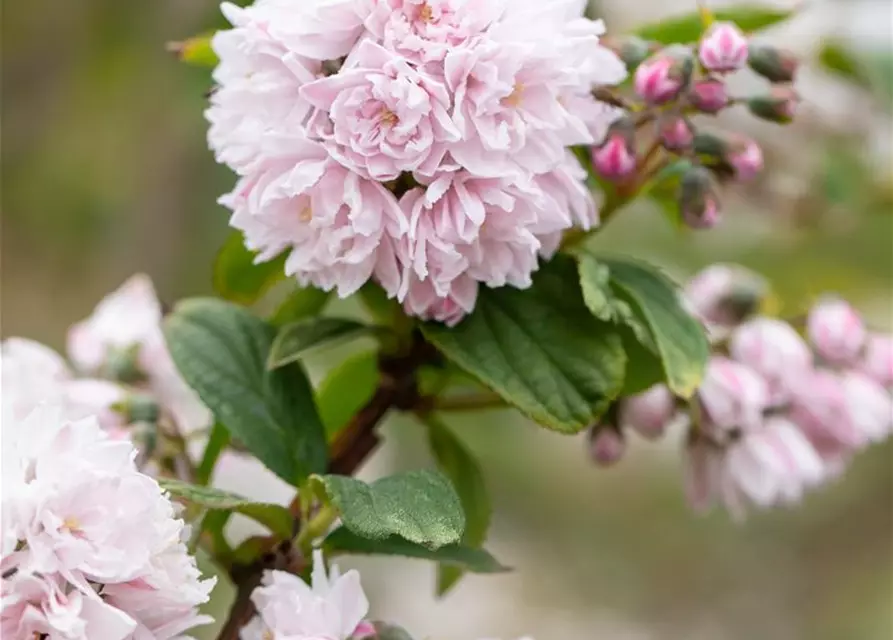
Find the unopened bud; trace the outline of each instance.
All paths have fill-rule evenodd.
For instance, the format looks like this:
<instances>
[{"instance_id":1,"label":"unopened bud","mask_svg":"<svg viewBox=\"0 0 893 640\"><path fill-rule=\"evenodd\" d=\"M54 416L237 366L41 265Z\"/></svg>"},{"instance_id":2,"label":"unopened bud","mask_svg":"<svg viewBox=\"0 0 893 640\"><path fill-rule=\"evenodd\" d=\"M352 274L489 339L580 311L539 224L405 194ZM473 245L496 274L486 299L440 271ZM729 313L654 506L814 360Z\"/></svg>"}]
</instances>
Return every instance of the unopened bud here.
<instances>
[{"instance_id":1,"label":"unopened bud","mask_svg":"<svg viewBox=\"0 0 893 640\"><path fill-rule=\"evenodd\" d=\"M860 370L877 382L885 387L893 387L893 335L887 334L872 334L867 340L860 366Z\"/></svg>"},{"instance_id":2,"label":"unopened bud","mask_svg":"<svg viewBox=\"0 0 893 640\"><path fill-rule=\"evenodd\" d=\"M692 228L700 229L711 228L718 222L720 215L719 201L717 197L715 181L710 171L702 166L693 166L683 175L680 185L678 201L682 218L686 225Z\"/></svg>"},{"instance_id":3,"label":"unopened bud","mask_svg":"<svg viewBox=\"0 0 893 640\"><path fill-rule=\"evenodd\" d=\"M747 38L734 23L726 22L716 22L708 30L701 41L699 48L699 59L706 70L718 72L730 72L741 68L747 60L749 47Z\"/></svg>"},{"instance_id":4,"label":"unopened bud","mask_svg":"<svg viewBox=\"0 0 893 640\"><path fill-rule=\"evenodd\" d=\"M813 356L806 343L791 325L781 320L767 317L759 317L750 320L737 328L732 334L729 341L729 354L737 361L750 367L764 378L768 385L773 403L786 401L793 381L807 374L813 364Z\"/></svg>"},{"instance_id":5,"label":"unopened bud","mask_svg":"<svg viewBox=\"0 0 893 640\"><path fill-rule=\"evenodd\" d=\"M752 114L762 119L783 124L791 122L796 114L799 98L796 92L788 87L775 87L767 94L750 98L747 102L747 106Z\"/></svg>"},{"instance_id":6,"label":"unopened bud","mask_svg":"<svg viewBox=\"0 0 893 640\"><path fill-rule=\"evenodd\" d=\"M810 312L807 321L807 331L809 339L819 356L827 362L837 365L850 365L859 357L867 338L867 330L859 313L848 303L842 299L829 297L816 304Z\"/></svg>"},{"instance_id":7,"label":"unopened bud","mask_svg":"<svg viewBox=\"0 0 893 640\"><path fill-rule=\"evenodd\" d=\"M708 324L732 328L757 312L768 292L768 286L765 280L754 272L736 265L724 264L716 264L708 267L697 274L686 286L684 292L686 305L693 314Z\"/></svg>"},{"instance_id":8,"label":"unopened bud","mask_svg":"<svg viewBox=\"0 0 893 640\"><path fill-rule=\"evenodd\" d=\"M100 370L100 375L104 378L118 382L133 384L145 380L145 375L141 370L138 363L140 346L135 345L129 348L117 349L110 349Z\"/></svg>"},{"instance_id":9,"label":"unopened bud","mask_svg":"<svg viewBox=\"0 0 893 640\"><path fill-rule=\"evenodd\" d=\"M724 157L725 161L733 170L737 179L744 181L750 180L758 174L763 168L763 155L760 146L752 139L737 134L729 138L728 148Z\"/></svg>"},{"instance_id":10,"label":"unopened bud","mask_svg":"<svg viewBox=\"0 0 893 640\"><path fill-rule=\"evenodd\" d=\"M725 83L721 80L713 78L708 78L694 82L688 94L690 103L698 110L704 113L713 114L717 113L725 108L729 105L729 98Z\"/></svg>"},{"instance_id":11,"label":"unopened bud","mask_svg":"<svg viewBox=\"0 0 893 640\"><path fill-rule=\"evenodd\" d=\"M792 52L765 45L751 46L748 60L748 64L753 71L774 83L789 83L794 80L799 63L798 59Z\"/></svg>"},{"instance_id":12,"label":"unopened bud","mask_svg":"<svg viewBox=\"0 0 893 640\"><path fill-rule=\"evenodd\" d=\"M592 160L595 171L608 180L619 181L634 173L637 165L634 134L634 128L631 122L624 118L614 123L609 129L603 142L592 150Z\"/></svg>"},{"instance_id":13,"label":"unopened bud","mask_svg":"<svg viewBox=\"0 0 893 640\"><path fill-rule=\"evenodd\" d=\"M646 60L637 68L634 78L634 88L637 94L647 102L655 105L664 104L676 98L687 85L693 70L693 62L691 50L686 47L679 45L666 48Z\"/></svg>"},{"instance_id":14,"label":"unopened bud","mask_svg":"<svg viewBox=\"0 0 893 640\"><path fill-rule=\"evenodd\" d=\"M642 39L636 36L623 36L619 37L610 37L599 40L601 44L612 51L619 57L629 71L632 72L653 52L653 45Z\"/></svg>"},{"instance_id":15,"label":"unopened bud","mask_svg":"<svg viewBox=\"0 0 893 640\"><path fill-rule=\"evenodd\" d=\"M594 425L589 432L589 449L591 458L596 465L603 467L608 467L617 463L624 456L626 449L626 442L622 433L615 427L611 425Z\"/></svg>"},{"instance_id":16,"label":"unopened bud","mask_svg":"<svg viewBox=\"0 0 893 640\"><path fill-rule=\"evenodd\" d=\"M663 145L667 150L678 152L691 148L694 140L695 134L694 130L690 122L685 118L681 116L669 116L661 120L659 124L660 128L660 137Z\"/></svg>"},{"instance_id":17,"label":"unopened bud","mask_svg":"<svg viewBox=\"0 0 893 640\"><path fill-rule=\"evenodd\" d=\"M135 423L139 422L154 423L158 421L159 415L159 407L157 402L151 395L147 394L134 393L128 396L122 404L122 408L129 422Z\"/></svg>"},{"instance_id":18,"label":"unopened bud","mask_svg":"<svg viewBox=\"0 0 893 640\"><path fill-rule=\"evenodd\" d=\"M645 438L654 439L661 437L676 414L677 410L675 399L669 389L664 385L655 385L642 393L623 399L619 405L619 423L622 428L632 428Z\"/></svg>"},{"instance_id":19,"label":"unopened bud","mask_svg":"<svg viewBox=\"0 0 893 640\"><path fill-rule=\"evenodd\" d=\"M698 397L706 423L718 433L739 429L757 429L762 421L763 413L769 406L769 389L764 379L753 369L724 357L713 356L708 363L704 378L698 392Z\"/></svg>"}]
</instances>

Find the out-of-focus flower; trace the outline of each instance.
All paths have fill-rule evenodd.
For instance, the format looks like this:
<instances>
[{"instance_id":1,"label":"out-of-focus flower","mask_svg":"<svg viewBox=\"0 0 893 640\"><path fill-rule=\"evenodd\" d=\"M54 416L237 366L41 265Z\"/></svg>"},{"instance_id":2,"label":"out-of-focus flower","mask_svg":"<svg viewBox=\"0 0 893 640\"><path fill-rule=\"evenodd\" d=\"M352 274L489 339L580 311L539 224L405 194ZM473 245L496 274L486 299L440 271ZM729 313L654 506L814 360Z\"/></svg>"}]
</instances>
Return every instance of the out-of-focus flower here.
<instances>
[{"instance_id":1,"label":"out-of-focus flower","mask_svg":"<svg viewBox=\"0 0 893 640\"><path fill-rule=\"evenodd\" d=\"M623 435L614 425L597 425L589 429L589 451L592 461L599 466L604 467L612 466L621 460L625 453L627 446Z\"/></svg>"},{"instance_id":2,"label":"out-of-focus flower","mask_svg":"<svg viewBox=\"0 0 893 640\"><path fill-rule=\"evenodd\" d=\"M674 396L665 385L656 385L639 394L625 398L620 403L618 415L620 428L632 428L645 438L656 439L663 435L667 427L677 413L676 401Z\"/></svg>"},{"instance_id":3,"label":"out-of-focus flower","mask_svg":"<svg viewBox=\"0 0 893 640\"><path fill-rule=\"evenodd\" d=\"M730 72L742 68L748 59L748 39L734 23L728 22L716 22L706 32L700 43L698 52L701 63L707 70L717 72Z\"/></svg>"},{"instance_id":4,"label":"out-of-focus flower","mask_svg":"<svg viewBox=\"0 0 893 640\"><path fill-rule=\"evenodd\" d=\"M714 178L709 170L701 166L693 166L686 171L682 178L679 189L678 201L683 222L688 226L695 229L706 229L715 226L719 221L721 212Z\"/></svg>"},{"instance_id":5,"label":"out-of-focus flower","mask_svg":"<svg viewBox=\"0 0 893 640\"><path fill-rule=\"evenodd\" d=\"M306 583L298 577L282 571L269 571L265 574L262 585L253 591L252 598L259 614L241 631L242 640L264 640L271 637L301 640L346 640L366 627L362 625L369 608L369 603L361 586L359 573L353 569L342 576L334 565L327 574L321 551L317 550L314 554L311 584Z\"/></svg>"},{"instance_id":6,"label":"out-of-focus flower","mask_svg":"<svg viewBox=\"0 0 893 640\"><path fill-rule=\"evenodd\" d=\"M685 87L691 77L693 66L691 52L688 48L679 46L671 46L643 61L636 70L634 77L634 88L637 94L648 103L658 105L666 103L676 98Z\"/></svg>"},{"instance_id":7,"label":"out-of-focus flower","mask_svg":"<svg viewBox=\"0 0 893 640\"><path fill-rule=\"evenodd\" d=\"M765 280L755 273L743 267L727 264L715 264L704 269L689 281L684 290L684 300L691 312L707 324L729 328L739 324L758 310L768 291L768 285Z\"/></svg>"},{"instance_id":8,"label":"out-of-focus flower","mask_svg":"<svg viewBox=\"0 0 893 640\"><path fill-rule=\"evenodd\" d=\"M745 365L720 356L715 356L710 359L701 385L698 391L697 398L702 408L707 428L720 435L733 430L747 431L756 429L762 424L764 411L768 408L770 399L766 382L756 371Z\"/></svg>"},{"instance_id":9,"label":"out-of-focus flower","mask_svg":"<svg viewBox=\"0 0 893 640\"><path fill-rule=\"evenodd\" d=\"M793 381L809 373L813 363L812 355L806 343L789 324L777 319L765 317L759 317L748 321L740 326L732 333L729 344L729 352L734 359L748 366L762 376L769 385L770 396L773 403L781 402L787 399Z\"/></svg>"},{"instance_id":10,"label":"out-of-focus flower","mask_svg":"<svg viewBox=\"0 0 893 640\"><path fill-rule=\"evenodd\" d=\"M694 138L694 130L690 122L684 116L671 116L661 120L659 124L659 130L661 142L665 148L671 151L678 152L691 148Z\"/></svg>"},{"instance_id":11,"label":"out-of-focus flower","mask_svg":"<svg viewBox=\"0 0 893 640\"><path fill-rule=\"evenodd\" d=\"M690 103L699 111L710 114L718 113L728 106L729 102L729 98L725 82L715 78L706 78L693 83L689 91L688 96Z\"/></svg>"},{"instance_id":12,"label":"out-of-focus flower","mask_svg":"<svg viewBox=\"0 0 893 640\"><path fill-rule=\"evenodd\" d=\"M627 120L622 120L615 123L609 129L604 141L592 148L592 160L594 169L603 177L610 180L619 181L631 175L635 171L637 164L634 135L634 131Z\"/></svg>"},{"instance_id":13,"label":"out-of-focus flower","mask_svg":"<svg viewBox=\"0 0 893 640\"><path fill-rule=\"evenodd\" d=\"M851 305L839 298L828 297L818 302L810 311L807 321L807 329L809 340L819 356L826 362L836 365L852 365L858 358L867 340L867 331L861 316Z\"/></svg>"},{"instance_id":14,"label":"out-of-focus flower","mask_svg":"<svg viewBox=\"0 0 893 640\"><path fill-rule=\"evenodd\" d=\"M602 40L602 44L617 55L624 64L629 72L633 72L652 52L652 46L646 41L636 36L624 36L616 37L610 36Z\"/></svg>"},{"instance_id":15,"label":"out-of-focus flower","mask_svg":"<svg viewBox=\"0 0 893 640\"><path fill-rule=\"evenodd\" d=\"M877 382L866 375L856 371L848 371L843 373L841 378L846 404L846 415L854 430L861 434L864 444L880 442L888 437L893 427L893 397Z\"/></svg>"},{"instance_id":16,"label":"out-of-focus flower","mask_svg":"<svg viewBox=\"0 0 893 640\"><path fill-rule=\"evenodd\" d=\"M781 124L785 124L790 122L795 118L800 99L798 95L792 88L785 86L775 87L767 94L755 96L748 99L746 104L753 115L762 119Z\"/></svg>"},{"instance_id":17,"label":"out-of-focus flower","mask_svg":"<svg viewBox=\"0 0 893 640\"><path fill-rule=\"evenodd\" d=\"M884 387L893 387L893 336L886 334L870 334L867 339L863 356L858 367L866 374Z\"/></svg>"},{"instance_id":18,"label":"out-of-focus flower","mask_svg":"<svg viewBox=\"0 0 893 640\"><path fill-rule=\"evenodd\" d=\"M833 453L835 458L839 452L853 452L866 444L868 438L851 419L847 394L842 377L830 371L818 369L792 379L789 416L800 428L821 453Z\"/></svg>"},{"instance_id":19,"label":"out-of-focus flower","mask_svg":"<svg viewBox=\"0 0 893 640\"><path fill-rule=\"evenodd\" d=\"M724 159L733 170L737 179L743 181L752 180L763 168L763 155L760 146L753 139L742 136L733 136L729 142L728 150Z\"/></svg>"},{"instance_id":20,"label":"out-of-focus flower","mask_svg":"<svg viewBox=\"0 0 893 640\"><path fill-rule=\"evenodd\" d=\"M750 48L750 54L747 61L752 70L774 83L793 83L799 64L798 58L792 52L766 45L757 45Z\"/></svg>"}]
</instances>

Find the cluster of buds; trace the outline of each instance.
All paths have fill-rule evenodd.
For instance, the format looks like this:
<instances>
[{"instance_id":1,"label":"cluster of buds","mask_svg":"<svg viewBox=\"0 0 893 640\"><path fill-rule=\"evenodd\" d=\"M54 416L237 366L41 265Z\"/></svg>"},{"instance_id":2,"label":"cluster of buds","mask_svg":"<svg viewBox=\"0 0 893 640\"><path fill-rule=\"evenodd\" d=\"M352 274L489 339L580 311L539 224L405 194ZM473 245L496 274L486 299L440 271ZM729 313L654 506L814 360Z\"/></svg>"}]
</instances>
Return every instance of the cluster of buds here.
<instances>
[{"instance_id":1,"label":"cluster of buds","mask_svg":"<svg viewBox=\"0 0 893 640\"><path fill-rule=\"evenodd\" d=\"M735 515L743 515L746 505L765 507L796 502L807 490L838 476L855 453L886 438L893 429L893 335L870 332L858 312L840 297L824 297L815 304L804 321L790 322L757 313L767 288L761 278L741 268L717 264L700 273L686 288L687 307L706 325L714 349L700 388L690 401L675 397L668 388L660 384L638 395L621 399L591 434L593 460L602 466L616 462L624 455L626 433L631 430L651 440L662 436L671 424L682 424L687 430L686 445L687 495L696 510L721 502Z\"/></svg>"},{"instance_id":2,"label":"cluster of buds","mask_svg":"<svg viewBox=\"0 0 893 640\"><path fill-rule=\"evenodd\" d=\"M678 192L680 218L691 228L710 228L719 221L718 183L750 180L763 168L763 157L759 145L751 139L739 134L721 135L699 131L694 120L697 116L713 116L735 105L744 104L755 117L778 123L787 123L794 119L798 98L793 86L798 60L789 52L765 45L753 44L734 23L718 22L709 28L695 47L676 44L664 48L636 37L617 39L607 42L633 75L633 97L613 96L623 112L599 145L592 149L593 168L604 178L632 191L646 182L674 159L686 160ZM727 84L729 75L747 67L773 84L768 92L742 99L730 97Z\"/></svg>"}]
</instances>

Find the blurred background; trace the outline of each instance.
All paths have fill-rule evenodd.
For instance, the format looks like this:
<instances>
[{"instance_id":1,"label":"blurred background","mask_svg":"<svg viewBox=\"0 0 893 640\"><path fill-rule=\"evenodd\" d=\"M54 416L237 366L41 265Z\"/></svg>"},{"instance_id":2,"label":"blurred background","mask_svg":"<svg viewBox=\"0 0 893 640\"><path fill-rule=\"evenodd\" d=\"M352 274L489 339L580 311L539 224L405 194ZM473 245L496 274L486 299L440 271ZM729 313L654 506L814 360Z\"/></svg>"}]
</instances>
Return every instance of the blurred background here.
<instances>
[{"instance_id":1,"label":"blurred background","mask_svg":"<svg viewBox=\"0 0 893 640\"><path fill-rule=\"evenodd\" d=\"M468 577L443 602L433 599L433 566L391 559L350 561L361 569L376 616L401 622L419 638L452 640L531 635L541 640L585 639L887 640L893 636L893 449L889 443L861 456L841 481L808 498L800 509L755 515L739 526L722 513L696 518L682 501L678 442L634 443L632 455L607 472L588 465L583 440L546 433L505 413L491 412L454 426L482 460L495 505L491 550L516 572L495 577ZM214 0L156 0L152 2L28 0L4 5L2 44L2 335L23 335L62 348L66 326L87 315L100 298L137 270L151 274L164 301L210 292L211 259L227 233L227 214L214 200L234 183L229 171L216 165L206 147L203 115L209 72L180 65L165 49L165 43L223 25ZM865 309L873 326L889 331L893 322L893 169L893 4L887 0L814 0L804 4L799 17L764 34L766 40L796 49L809 61L798 84L805 101L797 123L782 129L743 118L737 124L764 142L767 169L761 178L726 196L727 221L718 231L697 235L675 232L657 205L645 203L614 220L596 242L658 262L682 278L714 260L743 262L772 278L787 311L799 313L822 291L839 291ZM421 429L397 417L386 428L388 443L363 470L366 475L428 464ZM694 0L601 0L597 10L614 32L695 6ZM226 482L257 497L288 499L281 486L251 469L236 468ZM328 364L321 359L313 368L317 376Z\"/></svg>"}]
</instances>

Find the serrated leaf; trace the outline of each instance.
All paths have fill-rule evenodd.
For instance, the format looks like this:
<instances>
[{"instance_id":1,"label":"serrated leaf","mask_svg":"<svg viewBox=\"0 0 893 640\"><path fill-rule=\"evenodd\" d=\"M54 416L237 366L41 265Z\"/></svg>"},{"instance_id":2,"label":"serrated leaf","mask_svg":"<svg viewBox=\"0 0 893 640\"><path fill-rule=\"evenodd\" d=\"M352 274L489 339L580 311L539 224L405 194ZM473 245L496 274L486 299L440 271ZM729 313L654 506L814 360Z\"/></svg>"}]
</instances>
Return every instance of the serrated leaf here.
<instances>
[{"instance_id":1,"label":"serrated leaf","mask_svg":"<svg viewBox=\"0 0 893 640\"><path fill-rule=\"evenodd\" d=\"M452 544L441 547L435 550L406 540L397 536L392 536L378 540L373 540L359 536L342 527L332 532L324 541L324 546L336 554L340 553L364 555L380 555L399 556L436 562L443 566L471 572L484 574L505 572L510 570L495 559L490 553L483 549L470 547L463 544Z\"/></svg>"},{"instance_id":2,"label":"serrated leaf","mask_svg":"<svg viewBox=\"0 0 893 640\"><path fill-rule=\"evenodd\" d=\"M253 304L276 283L285 278L284 268L285 254L264 263L255 263L256 254L245 247L242 234L235 230L227 239L217 254L213 269L213 283L215 292L225 299L243 305Z\"/></svg>"},{"instance_id":3,"label":"serrated leaf","mask_svg":"<svg viewBox=\"0 0 893 640\"><path fill-rule=\"evenodd\" d=\"M462 539L462 544L472 548L480 548L486 539L490 523L492 509L489 496L481 467L470 451L447 426L434 419L426 419L430 447L439 469L450 479L459 497L465 515L466 527ZM462 578L463 569L459 566L438 567L438 595L443 595Z\"/></svg>"},{"instance_id":4,"label":"serrated leaf","mask_svg":"<svg viewBox=\"0 0 893 640\"><path fill-rule=\"evenodd\" d=\"M165 320L164 332L171 355L180 372L218 421L258 459L286 482L297 486L311 474L324 471L327 461L327 450L324 429L318 416L307 376L298 363L267 372L265 361L274 337L275 329L243 308L216 299L192 299L181 302Z\"/></svg>"},{"instance_id":5,"label":"serrated leaf","mask_svg":"<svg viewBox=\"0 0 893 640\"><path fill-rule=\"evenodd\" d=\"M587 427L607 408L622 387L625 358L620 341L612 325L595 319L585 305L573 261L565 256L557 256L534 275L532 287L524 291L509 287L481 290L474 312L453 329L437 323L425 323L422 327L423 334L449 359L470 373L539 424L564 433L575 433Z\"/></svg>"},{"instance_id":6,"label":"serrated leaf","mask_svg":"<svg viewBox=\"0 0 893 640\"><path fill-rule=\"evenodd\" d=\"M439 473L425 470L404 473L384 478L368 484L350 477L334 475L316 476L312 478L317 492L321 491L339 512L344 526L357 535L372 539L382 539L395 535L433 549L458 542L464 530L465 520L458 496L446 477Z\"/></svg>"},{"instance_id":7,"label":"serrated leaf","mask_svg":"<svg viewBox=\"0 0 893 640\"><path fill-rule=\"evenodd\" d=\"M279 331L274 340L270 351L267 365L269 369L275 369L297 361L308 351L314 348L346 340L370 332L371 328L359 322L347 319L327 317L318 317L305 319L285 326Z\"/></svg>"},{"instance_id":8,"label":"serrated leaf","mask_svg":"<svg viewBox=\"0 0 893 640\"><path fill-rule=\"evenodd\" d=\"M653 344L662 364L668 385L673 392L683 397L691 397L701 382L710 350L703 328L682 306L676 284L656 268L638 261L602 258L602 262L610 268L612 286L616 286L618 294L626 294L636 313L647 327Z\"/></svg>"},{"instance_id":9,"label":"serrated leaf","mask_svg":"<svg viewBox=\"0 0 893 640\"><path fill-rule=\"evenodd\" d=\"M324 291L313 287L296 288L282 301L270 317L269 322L278 328L294 322L317 315L322 312L331 296L331 292Z\"/></svg>"},{"instance_id":10,"label":"serrated leaf","mask_svg":"<svg viewBox=\"0 0 893 640\"><path fill-rule=\"evenodd\" d=\"M657 22L636 28L633 33L645 39L664 44L696 42L705 31L705 23L699 10L684 14L670 17ZM793 16L796 11L757 4L741 4L743 5L715 9L711 11L715 22L725 21L735 23L744 31L749 33L761 30L782 22Z\"/></svg>"},{"instance_id":11,"label":"serrated leaf","mask_svg":"<svg viewBox=\"0 0 893 640\"><path fill-rule=\"evenodd\" d=\"M319 385L316 394L316 402L326 433L327 439L331 442L339 431L346 426L353 416L372 399L378 386L380 378L377 353L373 350L356 354L343 361L331 370Z\"/></svg>"},{"instance_id":12,"label":"serrated leaf","mask_svg":"<svg viewBox=\"0 0 893 640\"><path fill-rule=\"evenodd\" d=\"M609 268L592 255L584 251L578 251L576 255L581 288L586 306L593 315L601 320L624 324L632 330L639 341L651 346L651 338L647 327L636 315L629 301L618 295L615 287L611 281Z\"/></svg>"},{"instance_id":13,"label":"serrated leaf","mask_svg":"<svg viewBox=\"0 0 893 640\"><path fill-rule=\"evenodd\" d=\"M158 480L160 486L175 497L210 510L240 513L262 524L279 536L289 539L292 535L292 517L287 508L275 504L254 502L236 494L205 486L194 485L169 478L163 478Z\"/></svg>"}]
</instances>

